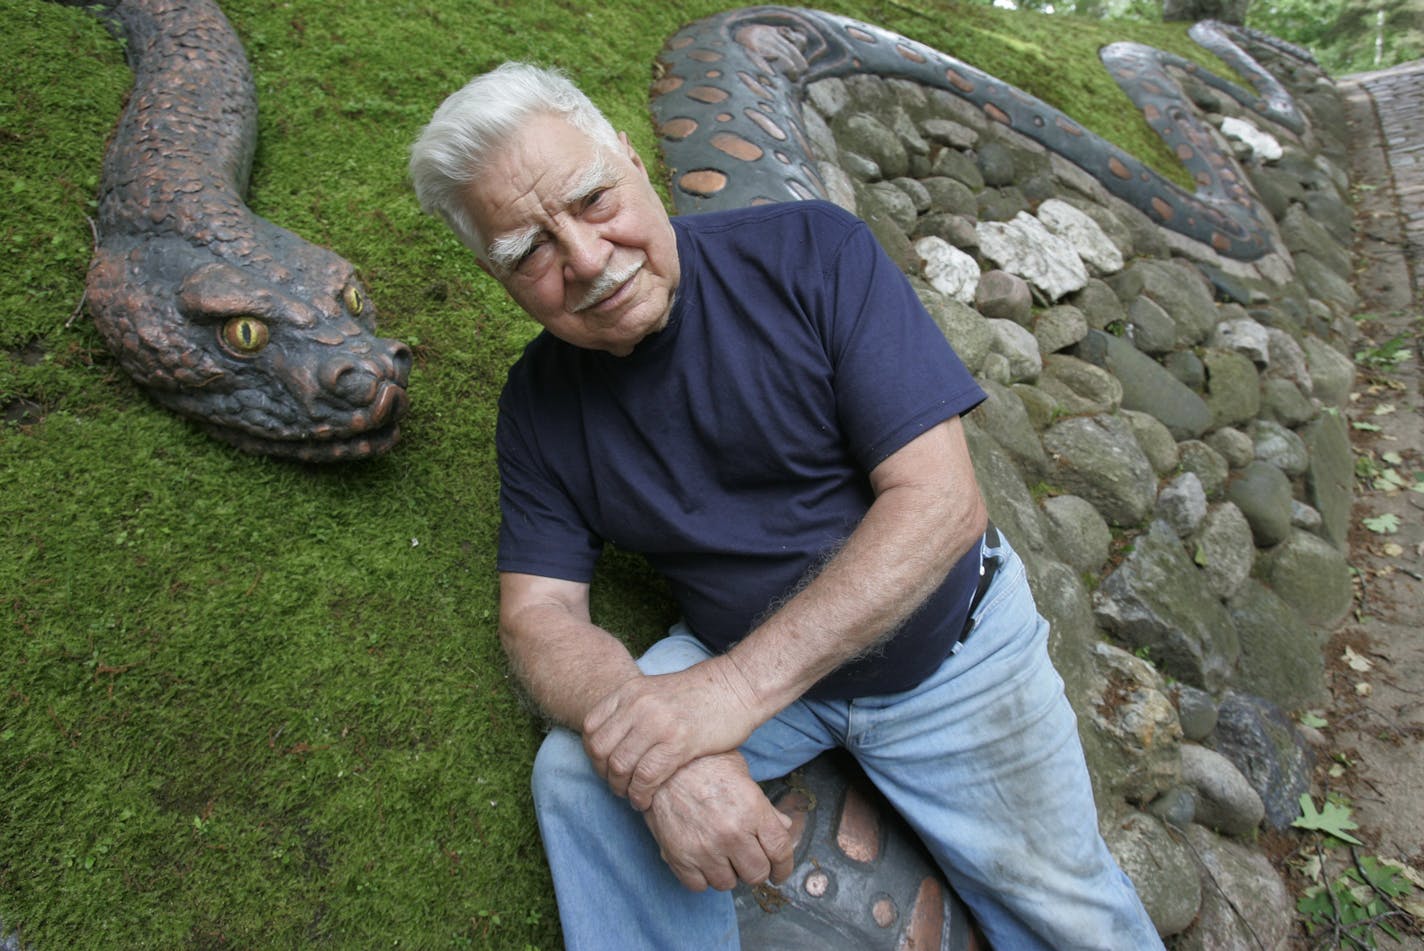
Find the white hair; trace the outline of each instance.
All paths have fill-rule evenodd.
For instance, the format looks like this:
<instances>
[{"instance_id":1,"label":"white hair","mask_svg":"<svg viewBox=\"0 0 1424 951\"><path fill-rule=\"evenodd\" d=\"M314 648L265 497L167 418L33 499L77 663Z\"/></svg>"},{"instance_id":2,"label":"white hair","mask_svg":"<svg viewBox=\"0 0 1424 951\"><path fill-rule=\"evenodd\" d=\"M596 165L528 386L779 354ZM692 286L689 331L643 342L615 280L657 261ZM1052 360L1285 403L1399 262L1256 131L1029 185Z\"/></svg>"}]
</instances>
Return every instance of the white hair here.
<instances>
[{"instance_id":1,"label":"white hair","mask_svg":"<svg viewBox=\"0 0 1424 951\"><path fill-rule=\"evenodd\" d=\"M410 150L409 172L421 209L444 219L464 244L485 261L487 249L467 211L462 193L479 178L486 164L532 115L553 115L561 117L605 149L616 150L620 144L615 130L598 108L559 71L517 62L509 62L477 77L443 101Z\"/></svg>"}]
</instances>

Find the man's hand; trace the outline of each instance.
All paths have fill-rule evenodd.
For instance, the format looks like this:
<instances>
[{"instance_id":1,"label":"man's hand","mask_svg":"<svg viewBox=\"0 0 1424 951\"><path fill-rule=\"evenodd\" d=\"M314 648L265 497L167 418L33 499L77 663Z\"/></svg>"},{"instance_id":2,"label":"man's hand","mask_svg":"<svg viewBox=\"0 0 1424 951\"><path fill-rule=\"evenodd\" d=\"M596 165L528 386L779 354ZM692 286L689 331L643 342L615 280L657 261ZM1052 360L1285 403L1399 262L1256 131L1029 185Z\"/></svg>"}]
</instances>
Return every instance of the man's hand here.
<instances>
[{"instance_id":1,"label":"man's hand","mask_svg":"<svg viewBox=\"0 0 1424 951\"><path fill-rule=\"evenodd\" d=\"M779 883L791 874L794 865L793 844L788 831L793 821L775 808L750 776L740 754L734 753L699 758L681 769L658 789L644 818L660 847L662 856L681 883L690 890L700 892L710 887L720 891L731 890L739 880L753 886L770 880Z\"/></svg>"},{"instance_id":2,"label":"man's hand","mask_svg":"<svg viewBox=\"0 0 1424 951\"><path fill-rule=\"evenodd\" d=\"M591 710L582 725L583 742L592 762L616 794L627 797L635 808L646 811L659 787L684 766L698 757L735 750L756 728L776 711L762 711L733 661L720 655L673 674L634 677L622 684Z\"/></svg>"}]
</instances>

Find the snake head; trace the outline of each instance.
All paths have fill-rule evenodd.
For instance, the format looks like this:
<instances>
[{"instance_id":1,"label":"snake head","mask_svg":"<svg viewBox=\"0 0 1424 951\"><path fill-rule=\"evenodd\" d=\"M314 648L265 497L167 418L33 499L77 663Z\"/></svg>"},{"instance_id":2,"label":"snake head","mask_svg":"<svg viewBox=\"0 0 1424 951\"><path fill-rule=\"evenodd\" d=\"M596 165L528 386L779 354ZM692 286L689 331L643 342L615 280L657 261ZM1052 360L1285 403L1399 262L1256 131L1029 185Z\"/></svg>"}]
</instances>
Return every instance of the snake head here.
<instances>
[{"instance_id":1,"label":"snake head","mask_svg":"<svg viewBox=\"0 0 1424 951\"><path fill-rule=\"evenodd\" d=\"M178 239L141 239L123 253L100 254L90 272L90 312L127 371L162 405L195 420L216 437L249 452L316 462L366 458L387 452L399 439L399 422L408 408L406 389L411 362L409 347L375 333L375 309L347 261L283 231L260 244L269 253L232 261Z\"/></svg>"}]
</instances>

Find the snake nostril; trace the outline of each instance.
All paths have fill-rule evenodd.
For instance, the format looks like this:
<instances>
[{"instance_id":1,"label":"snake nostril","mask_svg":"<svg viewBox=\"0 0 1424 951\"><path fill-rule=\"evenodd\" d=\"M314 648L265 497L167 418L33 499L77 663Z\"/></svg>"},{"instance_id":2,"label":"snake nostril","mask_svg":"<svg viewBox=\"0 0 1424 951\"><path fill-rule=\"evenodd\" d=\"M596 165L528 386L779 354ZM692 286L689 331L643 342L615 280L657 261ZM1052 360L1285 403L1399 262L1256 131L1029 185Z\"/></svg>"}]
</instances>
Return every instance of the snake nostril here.
<instances>
[{"instance_id":1,"label":"snake nostril","mask_svg":"<svg viewBox=\"0 0 1424 951\"><path fill-rule=\"evenodd\" d=\"M406 384L413 361L412 351L408 346L399 341L390 341L389 356L391 364L391 378L402 386Z\"/></svg>"}]
</instances>

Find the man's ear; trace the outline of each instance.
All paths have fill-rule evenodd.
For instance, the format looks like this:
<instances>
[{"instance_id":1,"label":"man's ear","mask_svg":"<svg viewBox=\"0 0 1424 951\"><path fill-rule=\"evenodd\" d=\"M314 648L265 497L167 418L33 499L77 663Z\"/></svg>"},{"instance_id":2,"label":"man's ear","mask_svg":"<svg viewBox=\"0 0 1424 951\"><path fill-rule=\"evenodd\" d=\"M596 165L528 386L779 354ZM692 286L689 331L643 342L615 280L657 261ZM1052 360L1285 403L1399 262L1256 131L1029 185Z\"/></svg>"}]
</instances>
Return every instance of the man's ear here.
<instances>
[{"instance_id":1,"label":"man's ear","mask_svg":"<svg viewBox=\"0 0 1424 951\"><path fill-rule=\"evenodd\" d=\"M640 156L631 144L626 132L619 131L617 134L627 156L633 165L646 176L648 175L647 171Z\"/></svg>"}]
</instances>

